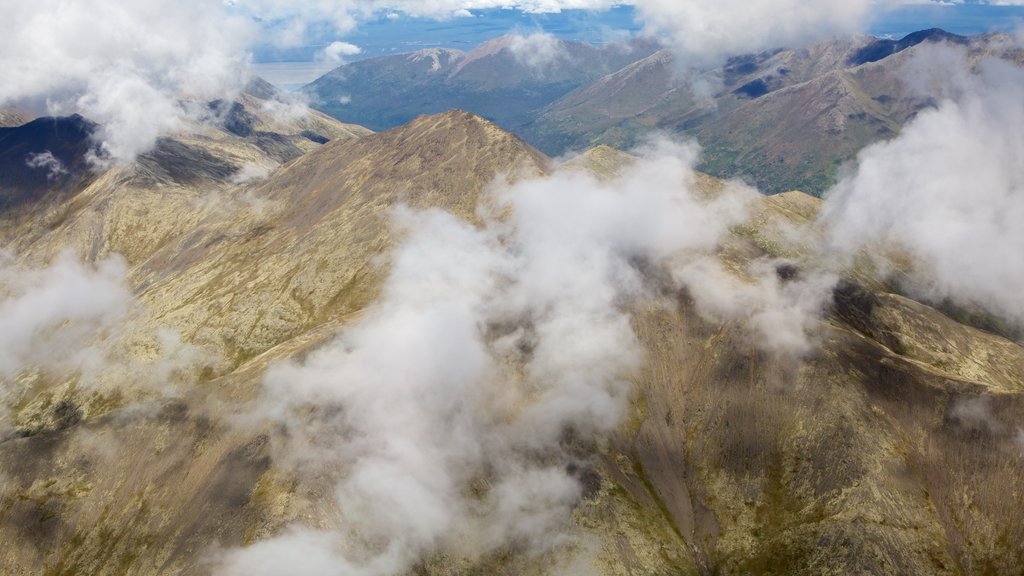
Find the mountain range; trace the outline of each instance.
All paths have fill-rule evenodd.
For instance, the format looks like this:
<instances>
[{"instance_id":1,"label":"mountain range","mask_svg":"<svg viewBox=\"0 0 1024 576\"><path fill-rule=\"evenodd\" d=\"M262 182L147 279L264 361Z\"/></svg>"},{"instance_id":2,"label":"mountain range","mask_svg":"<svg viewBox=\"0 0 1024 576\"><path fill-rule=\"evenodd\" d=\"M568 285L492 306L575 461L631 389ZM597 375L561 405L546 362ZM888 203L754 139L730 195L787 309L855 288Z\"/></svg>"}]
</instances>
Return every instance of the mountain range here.
<instances>
[{"instance_id":1,"label":"mountain range","mask_svg":"<svg viewBox=\"0 0 1024 576\"><path fill-rule=\"evenodd\" d=\"M818 196L831 186L839 169L868 144L893 138L910 118L937 101L935 94L919 93L904 81L903 64L923 46L945 43L967 45L976 58L991 54L1021 63L1024 58L1001 33L964 37L936 29L916 32L898 40L858 36L821 43L802 49L779 49L732 58L719 68L693 70L678 62L671 50L649 43L611 44L600 47L554 39L543 48L545 66L526 65L524 55L537 50L518 36L498 38L468 53L432 49L408 54L373 58L342 66L302 89L315 107L335 117L379 129L392 128L416 116L459 107L477 113L515 133L545 153L556 156L602 144L628 150L654 131L698 140L705 149L702 169L721 178L741 177L771 194L796 189Z\"/></svg>"},{"instance_id":2,"label":"mountain range","mask_svg":"<svg viewBox=\"0 0 1024 576\"><path fill-rule=\"evenodd\" d=\"M434 114L453 109L471 110L504 126L518 126L528 121L533 112L580 86L596 80L658 50L658 45L651 41L636 41L595 46L585 43L562 40L540 34L529 36L504 36L489 41L468 52L443 48L431 48L411 53L376 57L341 66L301 89L317 109L338 118L349 117L374 130L388 129L405 123L422 114Z\"/></svg>"},{"instance_id":3,"label":"mountain range","mask_svg":"<svg viewBox=\"0 0 1024 576\"><path fill-rule=\"evenodd\" d=\"M295 524L325 529L337 526L339 510L331 500L338 470L324 465L302 474L281 446L308 426L312 450L352 439L344 404L325 397L285 425L245 416L264 391L268 368L313 358L342 331L378 314L401 233L395 229L395 209L442 213L479 230L492 188L564 177L592 183L617 179L640 159L602 145L568 160L554 159L494 123L464 110L422 116L379 134L311 112L286 111L272 88L256 82L238 101L209 103L214 124L166 137L131 166L90 164L92 123L80 117L40 119L0 132L0 158L6 177L0 192L0 239L24 268L45 267L65 254L94 266L116 258L133 301L116 327L105 326L80 344L102 352L103 370L89 372L89 362L67 371L41 360L1 376L11 426L0 443L0 566L5 574L210 574L218 550L251 547L287 534ZM971 326L896 291L869 267L846 267L812 323L813 340L801 363L758 347L749 316L717 317L702 309L701 296L674 283L666 266L637 258L628 262L643 290L620 304L644 354L632 371L626 414L609 438L591 439L566 429L558 446L526 457L552 461L580 486L570 519L575 539L555 539L543 555L514 542L479 557L437 545L409 571L415 574L539 574L559 572L558 558L589 556L588 573L612 575L687 574L1014 574L1024 565L1024 500L1019 432L1008 423L1024 420L1024 347L1002 335ZM673 64L664 52L622 52L623 68L598 78L597 68L576 67L572 82L533 85L540 95L514 115L591 78L595 82L546 105L534 129L572 115L582 128L572 145L607 139L630 143L633 123L690 125L711 135L750 115L791 114L794 130L850 146L894 133L918 105L890 92L893 56L857 65L890 49L859 41L733 60L727 67L715 122L672 116L693 101L692 93L666 84ZM793 190L772 196L751 195L749 210L711 249L733 286L755 286L759 263L773 262L765 281L784 289L819 271L813 237L793 237L794 226L815 227L823 201ZM511 59L502 41L474 56L438 50L384 60L427 79L433 72L489 91L526 90L519 79L473 72L480 59ZM703 203L726 197L732 184L698 173L685 183ZM346 73L395 77L377 61L335 72L310 89L325 90ZM59 165L58 185L46 186L47 168L24 160L48 152ZM471 501L497 488L474 476L463 489ZM617 107L643 111L621 119L596 103L616 94ZM534 318L486 331L528 334ZM510 362L526 362L534 351L525 339ZM585 122L586 116L617 120L612 127ZM570 208L562 216L568 229L581 216ZM719 148L709 143L705 163L715 165ZM750 151L759 145L732 135L730 141ZM620 48L584 49L575 59ZM811 146L776 127L780 138ZM407 108L381 120L396 123Z\"/></svg>"}]
</instances>

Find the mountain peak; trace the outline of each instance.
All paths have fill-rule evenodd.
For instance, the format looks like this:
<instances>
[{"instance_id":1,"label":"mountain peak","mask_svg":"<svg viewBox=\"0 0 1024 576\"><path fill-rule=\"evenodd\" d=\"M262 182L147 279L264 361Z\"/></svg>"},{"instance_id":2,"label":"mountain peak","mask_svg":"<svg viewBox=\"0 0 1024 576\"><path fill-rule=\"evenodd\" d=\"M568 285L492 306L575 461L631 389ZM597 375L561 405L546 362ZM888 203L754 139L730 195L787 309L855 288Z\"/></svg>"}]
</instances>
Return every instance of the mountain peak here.
<instances>
[{"instance_id":1,"label":"mountain peak","mask_svg":"<svg viewBox=\"0 0 1024 576\"><path fill-rule=\"evenodd\" d=\"M287 205L309 207L297 210L289 219L295 226L302 228L357 197L376 204L389 205L398 202L417 208L440 207L469 220L475 219L477 196L482 189L502 174L510 178L547 173L551 160L515 136L482 117L460 110L451 110L440 114L418 117L403 126L354 140L331 142L299 159L281 171L270 194ZM337 190L350 190L348 196L338 194Z\"/></svg>"},{"instance_id":2,"label":"mountain peak","mask_svg":"<svg viewBox=\"0 0 1024 576\"><path fill-rule=\"evenodd\" d=\"M860 49L850 56L848 63L852 65L858 65L878 61L924 42L948 42L958 44L966 43L969 38L948 32L939 28L932 28L911 33L898 40L886 39L876 39Z\"/></svg>"}]
</instances>

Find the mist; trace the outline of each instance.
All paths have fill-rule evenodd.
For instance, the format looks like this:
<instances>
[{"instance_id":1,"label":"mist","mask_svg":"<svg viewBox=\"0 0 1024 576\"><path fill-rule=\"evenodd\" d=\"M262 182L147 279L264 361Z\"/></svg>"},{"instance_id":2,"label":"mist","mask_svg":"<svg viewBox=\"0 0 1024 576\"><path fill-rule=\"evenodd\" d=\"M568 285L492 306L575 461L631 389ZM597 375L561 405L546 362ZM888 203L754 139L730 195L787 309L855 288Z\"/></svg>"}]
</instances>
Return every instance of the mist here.
<instances>
[{"instance_id":1,"label":"mist","mask_svg":"<svg viewBox=\"0 0 1024 576\"><path fill-rule=\"evenodd\" d=\"M377 302L332 342L299 361L281 362L268 369L255 415L285 427L274 461L307 476L326 473L337 478L333 495L339 514L324 521L331 529L295 527L280 536L220 556L218 571L227 574L273 574L278 564L297 574L397 574L441 552L476 562L504 549L538 555L572 540L571 512L584 493L581 471L588 469L593 443L618 428L629 409L632 378L645 359L630 322L630 307L656 293L636 264L643 261L659 267L682 255L691 260L714 252L733 224L743 220L756 192L738 184L710 199L697 191L693 168L698 148L664 141L651 145L618 177L604 182L580 170L562 169L550 177L510 185L496 182L481 205L482 226L474 226L442 211L396 208L392 224L401 239L389 258L390 273Z\"/></svg>"},{"instance_id":2,"label":"mist","mask_svg":"<svg viewBox=\"0 0 1024 576\"><path fill-rule=\"evenodd\" d=\"M126 316L131 298L125 279L126 267L122 259L113 257L91 266L82 263L69 254L63 254L48 266L41 268L28 268L17 264L14 256L4 253L0 255L0 314L4 328L0 333L0 377L7 378L32 365L43 364L67 369L78 368L89 361L91 352L88 347L100 332L111 327Z\"/></svg>"},{"instance_id":3,"label":"mist","mask_svg":"<svg viewBox=\"0 0 1024 576\"><path fill-rule=\"evenodd\" d=\"M921 112L895 139L865 148L858 157L856 168L829 192L822 220L828 228L830 249L849 259L861 251L869 255L881 273L899 283L912 296L936 303L949 299L958 304L979 307L1020 327L1024 326L1024 229L1019 225L1024 219L1024 135L1019 129L1024 123L1024 71L1012 63L989 58L975 63L964 48L940 45L927 47L907 63L907 78L939 98L935 107Z\"/></svg>"},{"instance_id":4,"label":"mist","mask_svg":"<svg viewBox=\"0 0 1024 576\"><path fill-rule=\"evenodd\" d=\"M126 261L116 254L94 263L85 263L66 251L44 266L28 266L9 253L0 251L0 363L0 432L4 433L32 422L35 427L51 418L48 399L75 407L79 418L95 416L85 404L97 400L104 410L179 395L184 387L195 383L202 369L216 360L213 354L187 342L171 327L154 325L130 289ZM41 393L38 383L50 383Z\"/></svg>"}]
</instances>

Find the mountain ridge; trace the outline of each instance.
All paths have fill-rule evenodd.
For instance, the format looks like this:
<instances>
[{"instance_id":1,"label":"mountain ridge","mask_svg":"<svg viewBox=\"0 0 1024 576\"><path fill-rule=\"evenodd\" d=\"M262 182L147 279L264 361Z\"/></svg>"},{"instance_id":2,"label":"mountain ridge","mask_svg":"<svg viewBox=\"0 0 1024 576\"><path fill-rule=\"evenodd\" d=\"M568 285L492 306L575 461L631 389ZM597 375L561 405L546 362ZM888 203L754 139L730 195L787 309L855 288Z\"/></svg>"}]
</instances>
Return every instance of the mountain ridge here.
<instances>
[{"instance_id":1,"label":"mountain ridge","mask_svg":"<svg viewBox=\"0 0 1024 576\"><path fill-rule=\"evenodd\" d=\"M303 89L315 106L330 114L384 129L407 121L420 113L437 113L449 108L464 108L492 119L550 156L557 156L603 144L622 149L633 148L654 131L698 140L706 151L702 170L724 178L740 177L771 194L797 189L820 195L831 186L841 166L855 160L857 152L870 144L894 137L907 121L934 101L918 95L903 82L902 67L909 56L930 45L947 42L967 46L975 59L988 55L1024 64L1024 59L1007 50L1005 39L996 33L963 38L934 28L912 33L897 41L860 35L822 42L800 49L783 48L730 58L718 69L682 71L669 49L646 44L619 63L609 56L614 50L597 51L562 41L547 47L544 74L525 75L513 56L509 37L492 40L469 53L447 50L364 60L337 69ZM496 71L493 75L461 73L483 62ZM594 57L613 69L598 75ZM438 54L448 55L437 71L430 71ZM417 67L406 69L404 61L418 59ZM822 118L808 118L812 110ZM752 134L747 125L760 126Z\"/></svg>"},{"instance_id":2,"label":"mountain ridge","mask_svg":"<svg viewBox=\"0 0 1024 576\"><path fill-rule=\"evenodd\" d=\"M89 263L125 251L128 284L139 300L124 333L147 343L152 327L174 328L186 344L206 350L200 363L171 376L178 389L153 396L142 371L106 371L99 386L30 371L22 374L12 400L19 433L0 441L0 461L10 473L0 484L0 537L13 544L0 552L0 564L7 572L202 574L210 542L229 548L257 544L299 525L328 528L338 522L330 468L302 476L278 450L288 427L237 416L259 396L268 364L306 357L367 312L378 295L394 240L388 214L399 205L446 212L475 225L482 192L491 185L546 177L563 167L479 115L454 111L417 119L395 130L317 144L260 179L236 185L213 173L210 186L161 181L153 192L121 185L133 175L115 168L66 199L68 216L28 235L46 215L0 212L0 235L27 262L42 263L68 247ZM1012 426L990 424L1024 419L1024 348L1004 338L975 331L920 303L884 291L878 278L850 272L828 300L813 351L802 363L764 352L751 341L746 318L715 319L701 312L694 293L674 287L658 267L636 262L650 290L629 306L630 322L645 352L623 426L605 442L566 439L576 469L590 469L588 495L576 504L571 524L594 545L592 565L601 574L819 574L821 570L932 575L983 571L1010 574L1024 556L1020 539L999 536L1024 531L1016 483L1024 465L1003 456L1017 445ZM785 258L773 273L784 283L815 269L813 238L795 238L786 231L815 222L823 202L801 192L754 197L749 220L731 230L713 257L741 277L762 258ZM511 546L496 555L462 560L444 550L415 568L425 574L551 572L550 555L535 556ZM598 147L566 163L608 179L627 170L637 157ZM723 193L726 182L695 174L694 185L709 200ZM230 132L229 141L208 150L257 150L247 138ZM127 354L139 364L154 354L155 344L129 344ZM117 443L117 456L105 455L100 441ZM580 551L568 545L554 549L567 557ZM312 409L311 423L329 416ZM986 412L964 410L981 401Z\"/></svg>"},{"instance_id":3,"label":"mountain ridge","mask_svg":"<svg viewBox=\"0 0 1024 576\"><path fill-rule=\"evenodd\" d=\"M653 43L637 41L627 44L612 44L600 47L535 35L531 36L503 36L484 43L468 52L452 49L430 48L411 53L373 58L343 65L311 83L302 89L316 108L339 118L351 118L373 129L387 129L406 122L421 114L432 114L455 108L467 108L504 126L516 125L524 114L581 84L610 71L617 65L654 50Z\"/></svg>"}]
</instances>

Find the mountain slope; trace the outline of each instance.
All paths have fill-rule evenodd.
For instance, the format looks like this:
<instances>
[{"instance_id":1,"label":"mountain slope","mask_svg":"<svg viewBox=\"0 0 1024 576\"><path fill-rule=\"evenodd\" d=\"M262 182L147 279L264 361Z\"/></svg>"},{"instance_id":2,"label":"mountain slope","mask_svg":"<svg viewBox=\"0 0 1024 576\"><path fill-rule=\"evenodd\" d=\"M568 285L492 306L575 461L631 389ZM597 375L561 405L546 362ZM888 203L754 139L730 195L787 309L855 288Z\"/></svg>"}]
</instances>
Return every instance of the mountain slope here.
<instances>
[{"instance_id":1,"label":"mountain slope","mask_svg":"<svg viewBox=\"0 0 1024 576\"><path fill-rule=\"evenodd\" d=\"M142 572L193 573L201 566L203 547L217 541L236 546L281 525L296 514L322 509L310 486L278 485L269 461L266 431L229 426L230 409L221 412L216 406L240 406L258 390L260 375L269 360L305 350L330 335L340 321L372 300L383 271L372 263L389 245L388 209L400 200L416 207L439 206L471 218L479 190L499 174L544 172L547 160L512 136L477 117L457 112L421 119L402 130L348 142L334 141L281 168L270 180L252 190L230 189L214 195L215 207L199 201L216 190L175 191L166 187L141 196L137 190L101 188L109 173L69 202L86 205L44 234L27 236L8 226L4 238L16 238L24 257L41 259L66 248L92 259L132 246L150 247L128 251L132 283L142 307L127 329L132 358L150 353L149 342L135 343L153 326L173 326L189 341L211 349L206 369L172 400L146 400L145 386L113 370L91 388L37 386L8 401L23 407L14 419L23 428L0 443L0 457L16 475L5 480L0 527L5 541L25 544L8 548L0 560L5 572L104 573ZM115 464L81 443L96 434L115 437L122 456ZM257 490L282 491L294 503L278 513L255 501ZM45 424L55 405L75 407L73 425ZM173 214L178 229L161 224Z\"/></svg>"},{"instance_id":2,"label":"mountain slope","mask_svg":"<svg viewBox=\"0 0 1024 576\"><path fill-rule=\"evenodd\" d=\"M32 120L32 116L26 112L16 108L5 108L0 110L0 127L14 127L22 125Z\"/></svg>"},{"instance_id":3,"label":"mountain slope","mask_svg":"<svg viewBox=\"0 0 1024 576\"><path fill-rule=\"evenodd\" d=\"M0 442L0 539L0 568L10 574L203 574L212 572L210 544L234 549L287 533L293 524L328 529L338 523L333 467L307 461L302 475L280 448L297 430L248 416L270 363L309 356L342 328L354 324L379 293L394 235L388 219L397 205L444 210L467 222L479 222L477 209L492 182L542 177L558 169L549 159L492 123L462 111L421 118L389 132L330 142L280 166L264 180L235 186L205 176L199 185L163 182L150 191L131 185L130 173L111 171L63 202L65 218L37 228L49 206L30 205L38 214L4 214L0 234L27 263L41 263L67 247L89 262L123 250L137 307L108 341L125 340L126 370L113 364L92 382L35 368L2 379L12 432ZM481 559L443 550L417 564L416 574L552 574L551 557L584 556L589 574L1014 574L1024 557L1019 479L1024 468L1013 423L1024 418L1024 349L1014 342L957 323L932 308L877 288L881 283L853 271L834 291L816 325L812 351L804 361L763 351L743 314L732 320L711 318L657 266L634 262L645 286L639 299L625 304L645 356L634 377L628 417L613 437L594 441L564 436L585 489L572 517L585 549L563 540L540 556L511 545ZM781 283L815 272L814 252L787 231L814 221L822 202L799 192L756 198L748 221L733 228L713 257L740 280L764 256L785 256L787 265L774 269ZM198 361L163 372L145 362L161 347L149 335L158 327L172 328L204 353ZM589 170L609 179L636 160L606 147L571 160L570 170ZM314 425L328 443L345 434L314 406L295 425ZM712 177L696 176L699 194L713 200L726 185ZM216 144L216 150L255 150L253 142L237 136ZM469 491L489 489L475 478ZM577 225L570 209L563 225Z\"/></svg>"},{"instance_id":4,"label":"mountain slope","mask_svg":"<svg viewBox=\"0 0 1024 576\"><path fill-rule=\"evenodd\" d=\"M598 46L538 36L504 36L485 43L469 52L447 49L426 49L415 53L373 58L341 66L302 89L316 108L336 117L377 129L387 129L404 123L421 114L433 114L456 108L469 110L495 121L508 130L527 122L532 112L543 107L576 87L596 79L652 52L656 48L647 42Z\"/></svg>"},{"instance_id":5,"label":"mountain slope","mask_svg":"<svg viewBox=\"0 0 1024 576\"><path fill-rule=\"evenodd\" d=\"M1024 63L1020 53L1007 49L1006 37L996 34L966 38L935 29L913 33L898 41L858 37L822 43L800 50L777 50L733 59L720 69L678 77L671 53L659 53L579 89L546 107L522 133L526 139L547 153L558 154L568 149L603 144L624 148L631 147L653 130L695 137L706 150L702 169L722 177L740 176L770 194L796 189L819 195L833 183L838 168L866 145L895 136L906 121L935 100L939 95L920 94L904 80L906 61L925 47L938 43L967 44L973 58L996 57ZM714 89L710 97L696 97L694 89Z\"/></svg>"}]
</instances>

